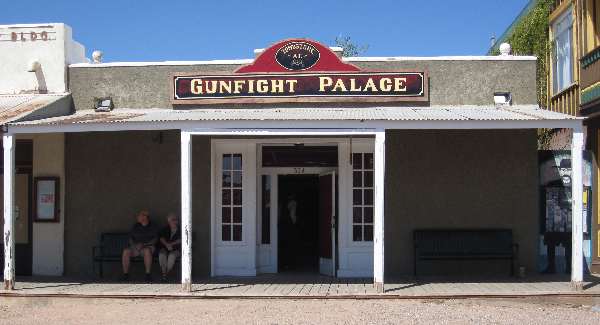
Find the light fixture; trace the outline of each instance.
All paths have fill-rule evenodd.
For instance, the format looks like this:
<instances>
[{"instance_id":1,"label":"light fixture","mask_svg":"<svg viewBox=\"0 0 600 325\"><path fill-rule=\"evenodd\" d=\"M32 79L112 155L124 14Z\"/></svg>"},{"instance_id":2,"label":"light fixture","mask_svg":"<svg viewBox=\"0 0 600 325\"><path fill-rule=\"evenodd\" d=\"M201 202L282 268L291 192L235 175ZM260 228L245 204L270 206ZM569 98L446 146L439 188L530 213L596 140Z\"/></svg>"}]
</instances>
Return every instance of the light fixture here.
<instances>
[{"instance_id":1,"label":"light fixture","mask_svg":"<svg viewBox=\"0 0 600 325\"><path fill-rule=\"evenodd\" d=\"M92 52L92 59L94 64L97 64L102 63L103 52L99 50L96 50Z\"/></svg>"},{"instance_id":2,"label":"light fixture","mask_svg":"<svg viewBox=\"0 0 600 325\"><path fill-rule=\"evenodd\" d=\"M98 112L107 112L111 111L114 107L112 98L110 97L105 97L101 98L96 98L95 101L95 111Z\"/></svg>"},{"instance_id":3,"label":"light fixture","mask_svg":"<svg viewBox=\"0 0 600 325\"><path fill-rule=\"evenodd\" d=\"M510 92L494 92L494 104L497 106L502 106L511 105L512 103L512 96Z\"/></svg>"},{"instance_id":4,"label":"light fixture","mask_svg":"<svg viewBox=\"0 0 600 325\"><path fill-rule=\"evenodd\" d=\"M31 61L30 61L28 65L27 71L30 72L34 72L38 71L41 67L39 60L35 59Z\"/></svg>"}]
</instances>

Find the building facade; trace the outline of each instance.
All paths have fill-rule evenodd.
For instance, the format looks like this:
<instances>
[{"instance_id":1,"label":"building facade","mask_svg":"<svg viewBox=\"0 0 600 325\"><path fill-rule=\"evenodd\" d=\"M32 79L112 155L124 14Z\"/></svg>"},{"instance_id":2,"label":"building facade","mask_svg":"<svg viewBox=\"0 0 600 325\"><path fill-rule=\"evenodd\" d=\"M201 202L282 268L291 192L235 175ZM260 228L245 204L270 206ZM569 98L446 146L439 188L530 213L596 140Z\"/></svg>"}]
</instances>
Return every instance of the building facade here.
<instances>
[{"instance_id":1,"label":"building facade","mask_svg":"<svg viewBox=\"0 0 600 325\"><path fill-rule=\"evenodd\" d=\"M4 212L5 256L13 256L15 221L15 140L21 137L58 135L64 139L63 174L46 175L60 184L62 194L35 204L50 213L60 205L60 219L50 218L49 225L61 224L65 276L92 276L94 271L91 250L105 233L127 233L138 210L147 209L158 224L170 211L181 215L183 241L181 269L183 287L189 289L193 276L253 276L264 273L295 272L321 274L336 277L371 277L379 288L388 279L414 275L416 262L414 235L416 230L509 230L518 249L513 265L535 272L538 243L534 235L539 227L536 129L543 128L573 128L572 158L575 171L582 163L582 131L580 118L540 109L536 103L535 78L536 58L521 56L441 57L428 58L382 57L341 58L339 50L308 39L288 39L259 51L255 59L184 62L149 62L75 63L68 66L69 113L6 122L4 137ZM507 260L484 261L421 261L420 274L510 274ZM583 277L581 220L573 218L573 282L580 283ZM5 284L14 283L14 258L5 259ZM572 173L574 189L582 186L580 172ZM573 209L581 212L581 198L574 194ZM117 263L106 271L113 277L121 271ZM57 193L53 188L44 188L48 196Z\"/></svg>"},{"instance_id":2,"label":"building facade","mask_svg":"<svg viewBox=\"0 0 600 325\"><path fill-rule=\"evenodd\" d=\"M600 35L600 2L596 0L559 0L555 1L539 0L531 0L488 53L496 52L500 42L509 39L515 32L515 26L532 17L533 11L548 7L548 41L547 68L537 77L546 79L546 95L539 104L549 110L586 118L586 150L590 152L593 169L589 202L592 207L592 211L585 240L590 242L588 250L591 272L600 273L600 215L598 208L598 158L599 149L597 113L600 96L598 90L600 79L599 61ZM553 129L541 134L547 135L549 139L540 139L543 144L540 149L551 150L569 149L571 136L568 129Z\"/></svg>"},{"instance_id":3,"label":"building facade","mask_svg":"<svg viewBox=\"0 0 600 325\"><path fill-rule=\"evenodd\" d=\"M0 25L0 95L0 123L5 127L10 121L27 120L71 113L72 102L68 89L68 64L85 62L85 52L82 45L73 40L71 28L63 24L20 24L16 25ZM53 175L60 177L64 189L64 135L59 133L51 133L36 135L19 135L16 140L16 221L15 228L17 265L16 272L20 275L63 275L64 257L64 207L60 207L60 215L57 223L37 222L33 221L33 211L32 192L35 178Z\"/></svg>"},{"instance_id":4,"label":"building facade","mask_svg":"<svg viewBox=\"0 0 600 325\"><path fill-rule=\"evenodd\" d=\"M593 206L598 206L598 175L599 133L597 112L600 106L600 1L594 0L581 0L577 1L554 1L549 17L550 25L549 34L553 50L551 54L551 67L548 80L548 109L555 111L585 117L586 133L586 148L592 152L594 156ZM598 208L593 211L591 226L591 240L592 272L600 272L600 214ZM561 135L566 131L560 131L556 143L569 143L564 141L565 137Z\"/></svg>"}]
</instances>

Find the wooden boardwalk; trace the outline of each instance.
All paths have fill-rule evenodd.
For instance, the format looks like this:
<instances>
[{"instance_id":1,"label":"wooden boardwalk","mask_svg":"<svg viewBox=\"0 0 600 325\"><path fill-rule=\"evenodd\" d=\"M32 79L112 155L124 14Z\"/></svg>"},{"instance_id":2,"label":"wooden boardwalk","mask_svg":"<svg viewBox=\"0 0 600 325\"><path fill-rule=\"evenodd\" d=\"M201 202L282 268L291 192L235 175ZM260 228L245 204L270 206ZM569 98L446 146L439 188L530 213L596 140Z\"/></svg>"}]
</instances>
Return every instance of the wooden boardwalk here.
<instances>
[{"instance_id":1,"label":"wooden boardwalk","mask_svg":"<svg viewBox=\"0 0 600 325\"><path fill-rule=\"evenodd\" d=\"M0 291L0 295L9 296L58 296L81 297L137 297L244 298L422 298L508 297L562 295L567 296L587 295L600 297L600 277L589 277L585 283L582 291L575 291L566 277L543 276L518 280L513 278L472 280L466 279L420 279L416 281L409 279L393 281L386 284L384 293L376 292L370 279L339 279L315 275L262 275L252 278L237 278L231 277L200 279L195 279L191 292L182 292L180 283L148 283L137 282L135 278L130 282L124 283L105 281L78 281L65 278L44 277L18 278L14 291Z\"/></svg>"}]
</instances>

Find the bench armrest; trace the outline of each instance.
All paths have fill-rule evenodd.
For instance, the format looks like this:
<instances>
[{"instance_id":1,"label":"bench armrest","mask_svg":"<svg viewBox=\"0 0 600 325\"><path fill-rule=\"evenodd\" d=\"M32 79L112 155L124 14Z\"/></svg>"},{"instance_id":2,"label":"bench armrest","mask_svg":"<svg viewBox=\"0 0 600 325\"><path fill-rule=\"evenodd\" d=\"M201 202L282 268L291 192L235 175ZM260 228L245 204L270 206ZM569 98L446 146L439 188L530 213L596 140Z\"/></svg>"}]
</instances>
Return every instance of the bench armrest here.
<instances>
[{"instance_id":1,"label":"bench armrest","mask_svg":"<svg viewBox=\"0 0 600 325\"><path fill-rule=\"evenodd\" d=\"M104 246L100 245L98 246L93 246L92 249L92 257L94 258L102 256L102 254L101 253Z\"/></svg>"},{"instance_id":2,"label":"bench armrest","mask_svg":"<svg viewBox=\"0 0 600 325\"><path fill-rule=\"evenodd\" d=\"M519 249L519 245L518 243L514 243L512 244L513 250L513 254L515 258L518 258Z\"/></svg>"}]
</instances>

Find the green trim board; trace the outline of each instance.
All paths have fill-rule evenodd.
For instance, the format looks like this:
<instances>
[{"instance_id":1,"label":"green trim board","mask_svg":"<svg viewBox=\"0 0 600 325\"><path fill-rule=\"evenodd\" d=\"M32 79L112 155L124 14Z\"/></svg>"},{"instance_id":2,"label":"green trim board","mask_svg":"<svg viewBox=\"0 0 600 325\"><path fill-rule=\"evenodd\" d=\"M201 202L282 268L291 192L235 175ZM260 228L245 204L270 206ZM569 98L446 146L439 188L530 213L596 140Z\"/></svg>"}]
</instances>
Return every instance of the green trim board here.
<instances>
[{"instance_id":1,"label":"green trim board","mask_svg":"<svg viewBox=\"0 0 600 325\"><path fill-rule=\"evenodd\" d=\"M600 47L598 47L580 59L581 63L581 68L584 69L600 59Z\"/></svg>"},{"instance_id":2,"label":"green trim board","mask_svg":"<svg viewBox=\"0 0 600 325\"><path fill-rule=\"evenodd\" d=\"M583 105L588 103L596 99L600 98L600 82L586 88L581 91L581 104Z\"/></svg>"}]
</instances>

